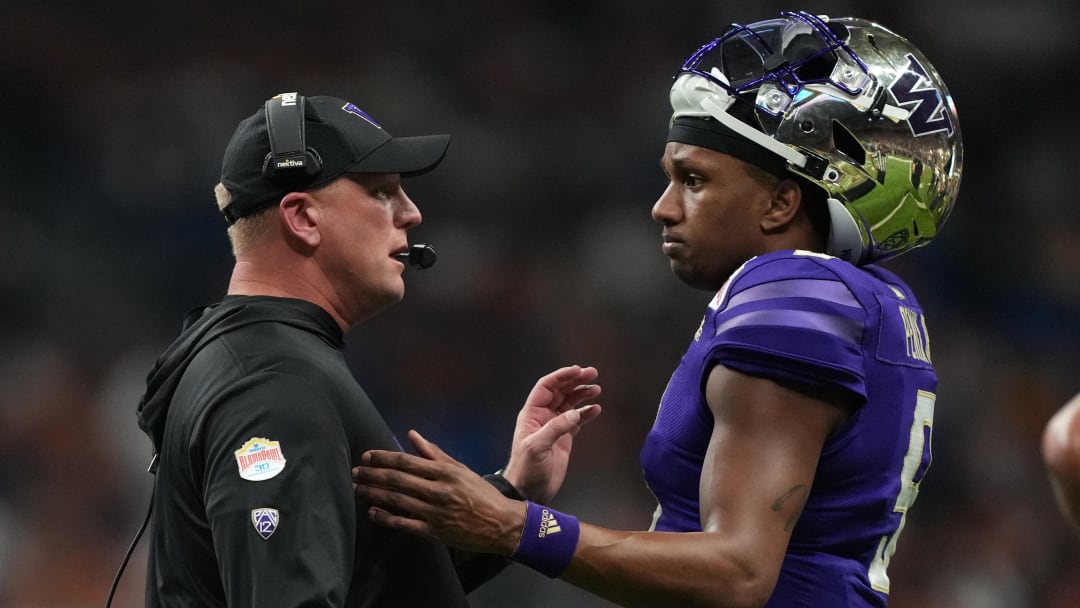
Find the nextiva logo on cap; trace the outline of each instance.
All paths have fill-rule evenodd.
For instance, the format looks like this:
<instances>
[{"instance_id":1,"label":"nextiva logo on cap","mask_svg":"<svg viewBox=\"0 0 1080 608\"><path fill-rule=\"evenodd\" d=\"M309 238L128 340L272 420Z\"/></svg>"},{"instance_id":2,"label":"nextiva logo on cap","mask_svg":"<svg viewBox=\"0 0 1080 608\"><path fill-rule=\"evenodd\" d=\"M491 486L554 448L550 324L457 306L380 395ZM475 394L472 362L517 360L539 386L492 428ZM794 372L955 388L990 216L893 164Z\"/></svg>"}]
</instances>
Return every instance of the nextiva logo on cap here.
<instances>
[{"instance_id":1,"label":"nextiva logo on cap","mask_svg":"<svg viewBox=\"0 0 1080 608\"><path fill-rule=\"evenodd\" d=\"M262 481L275 477L285 468L286 462L279 442L263 438L253 437L244 443L242 447L234 452L237 462L241 478L251 481Z\"/></svg>"}]
</instances>

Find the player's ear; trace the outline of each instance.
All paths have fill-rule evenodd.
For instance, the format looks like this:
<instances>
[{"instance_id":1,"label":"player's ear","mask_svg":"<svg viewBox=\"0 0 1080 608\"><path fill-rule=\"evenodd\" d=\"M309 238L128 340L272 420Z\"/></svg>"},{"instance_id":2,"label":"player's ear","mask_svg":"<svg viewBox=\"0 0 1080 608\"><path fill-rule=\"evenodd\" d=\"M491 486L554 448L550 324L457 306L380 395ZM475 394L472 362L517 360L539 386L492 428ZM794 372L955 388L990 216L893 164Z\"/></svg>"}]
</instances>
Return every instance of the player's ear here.
<instances>
[{"instance_id":1,"label":"player's ear","mask_svg":"<svg viewBox=\"0 0 1080 608\"><path fill-rule=\"evenodd\" d=\"M789 178L785 178L776 184L773 189L768 209L762 219L762 229L768 232L773 232L783 228L793 221L802 205L803 199L802 189L796 180Z\"/></svg>"},{"instance_id":2,"label":"player's ear","mask_svg":"<svg viewBox=\"0 0 1080 608\"><path fill-rule=\"evenodd\" d=\"M321 214L318 206L308 193L300 192L293 192L285 195L278 205L278 212L286 241L292 246L305 250L311 250L318 247L321 241L321 224L324 219Z\"/></svg>"}]
</instances>

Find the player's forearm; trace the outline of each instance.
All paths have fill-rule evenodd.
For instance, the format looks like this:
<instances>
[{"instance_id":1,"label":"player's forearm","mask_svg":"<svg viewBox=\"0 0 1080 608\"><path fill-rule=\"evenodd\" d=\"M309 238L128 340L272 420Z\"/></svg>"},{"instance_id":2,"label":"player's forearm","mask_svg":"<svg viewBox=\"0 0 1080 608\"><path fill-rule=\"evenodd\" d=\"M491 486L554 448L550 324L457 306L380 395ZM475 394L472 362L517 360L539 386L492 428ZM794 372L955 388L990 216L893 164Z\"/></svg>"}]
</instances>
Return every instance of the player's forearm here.
<instances>
[{"instance_id":1,"label":"player's forearm","mask_svg":"<svg viewBox=\"0 0 1080 608\"><path fill-rule=\"evenodd\" d=\"M1080 535L1080 485L1072 483L1070 479L1056 475L1051 470L1051 483L1057 502L1062 513L1066 520L1073 528L1076 533Z\"/></svg>"},{"instance_id":2,"label":"player's forearm","mask_svg":"<svg viewBox=\"0 0 1080 608\"><path fill-rule=\"evenodd\" d=\"M572 561L561 579L626 607L678 606L693 607L736 607L764 605L775 586L776 572L770 572L750 556L740 552L717 534L703 533L625 532L611 530L583 523L577 548Z\"/></svg>"},{"instance_id":3,"label":"player's forearm","mask_svg":"<svg viewBox=\"0 0 1080 608\"><path fill-rule=\"evenodd\" d=\"M1049 474L1056 499L1063 514L1072 526L1080 533L1080 396L1079 394L1054 415L1044 430L1042 445L1043 456Z\"/></svg>"},{"instance_id":4,"label":"player's forearm","mask_svg":"<svg viewBox=\"0 0 1080 608\"><path fill-rule=\"evenodd\" d=\"M1053 491L1060 510L1068 523L1080 534L1080 438L1071 452L1064 448L1054 454L1047 462L1047 467Z\"/></svg>"}]
</instances>

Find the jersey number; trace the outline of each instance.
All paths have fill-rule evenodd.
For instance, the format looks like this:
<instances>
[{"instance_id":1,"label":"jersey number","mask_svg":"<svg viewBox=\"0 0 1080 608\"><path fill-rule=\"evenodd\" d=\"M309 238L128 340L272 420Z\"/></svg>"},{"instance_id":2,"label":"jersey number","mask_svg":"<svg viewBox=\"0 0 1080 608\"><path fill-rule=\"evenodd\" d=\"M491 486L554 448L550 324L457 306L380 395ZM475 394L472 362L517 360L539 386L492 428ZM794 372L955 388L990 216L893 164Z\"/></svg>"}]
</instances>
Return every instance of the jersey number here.
<instances>
[{"instance_id":1,"label":"jersey number","mask_svg":"<svg viewBox=\"0 0 1080 608\"><path fill-rule=\"evenodd\" d=\"M893 510L901 514L899 525L893 533L882 537L868 572L869 581L875 590L888 594L890 583L886 570L896 549L897 541L905 525L907 512L918 496L919 485L929 465L931 457L931 444L930 440L933 423L935 394L920 390L917 395L914 417L910 431L908 448L904 458L900 481L900 489Z\"/></svg>"}]
</instances>

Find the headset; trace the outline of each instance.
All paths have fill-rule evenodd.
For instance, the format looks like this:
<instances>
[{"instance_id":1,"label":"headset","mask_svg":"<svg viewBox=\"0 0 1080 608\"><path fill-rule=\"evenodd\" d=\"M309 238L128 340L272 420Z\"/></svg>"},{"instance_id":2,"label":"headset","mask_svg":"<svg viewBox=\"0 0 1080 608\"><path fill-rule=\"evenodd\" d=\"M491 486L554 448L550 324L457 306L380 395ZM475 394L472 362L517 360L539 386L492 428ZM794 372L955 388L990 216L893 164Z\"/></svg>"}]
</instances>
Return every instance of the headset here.
<instances>
[{"instance_id":1,"label":"headset","mask_svg":"<svg viewBox=\"0 0 1080 608\"><path fill-rule=\"evenodd\" d=\"M145 517L124 556L110 587L105 604L105 608L111 608L113 600L123 574L130 559L139 541L149 525L153 510L154 498L154 488L152 488L150 498ZM148 468L148 472L156 475L158 460L158 455L155 453Z\"/></svg>"},{"instance_id":2,"label":"headset","mask_svg":"<svg viewBox=\"0 0 1080 608\"><path fill-rule=\"evenodd\" d=\"M280 94L266 101L264 107L271 150L264 159L262 172L265 177L281 185L294 186L307 185L316 179L322 171L321 158L315 149L306 146L305 97L294 92ZM435 250L428 244L418 244L396 256L402 262L420 270L433 266L437 258Z\"/></svg>"},{"instance_id":3,"label":"headset","mask_svg":"<svg viewBox=\"0 0 1080 608\"><path fill-rule=\"evenodd\" d=\"M262 171L263 175L276 183L292 186L308 184L320 175L322 168L321 158L316 150L306 146L305 125L305 97L294 92L280 94L266 101L264 107L271 150L264 159Z\"/></svg>"}]
</instances>

